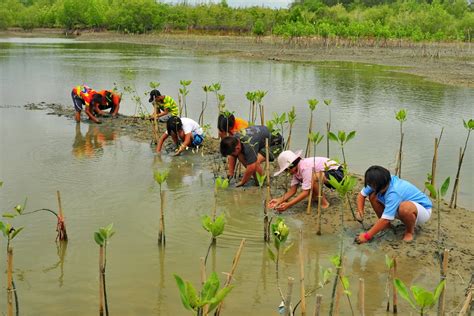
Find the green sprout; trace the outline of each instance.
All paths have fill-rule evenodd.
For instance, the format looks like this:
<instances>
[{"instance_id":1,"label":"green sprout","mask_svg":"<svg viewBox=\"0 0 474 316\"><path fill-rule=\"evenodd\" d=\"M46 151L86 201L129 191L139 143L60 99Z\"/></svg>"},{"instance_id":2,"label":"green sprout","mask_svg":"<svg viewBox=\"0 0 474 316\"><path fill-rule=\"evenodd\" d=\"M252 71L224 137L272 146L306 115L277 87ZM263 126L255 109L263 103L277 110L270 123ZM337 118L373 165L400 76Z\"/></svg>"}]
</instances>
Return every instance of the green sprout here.
<instances>
[{"instance_id":1,"label":"green sprout","mask_svg":"<svg viewBox=\"0 0 474 316\"><path fill-rule=\"evenodd\" d=\"M308 100L308 104L310 111L310 118L308 130L308 135L312 133L313 117L313 113L316 109L319 102L317 99L310 99ZM305 152L305 157L308 157L310 153L309 151L310 149L309 144L310 146L310 141L308 138Z\"/></svg>"},{"instance_id":2,"label":"green sprout","mask_svg":"<svg viewBox=\"0 0 474 316\"><path fill-rule=\"evenodd\" d=\"M163 183L167 180L169 174L169 170L166 170L162 171L154 171L153 175L155 180L159 185L160 189L160 224L159 229L158 242L160 245L164 245L166 240L165 237L165 232L164 211L164 201L165 195L163 190L162 192L162 187Z\"/></svg>"},{"instance_id":3,"label":"green sprout","mask_svg":"<svg viewBox=\"0 0 474 316\"><path fill-rule=\"evenodd\" d=\"M394 282L396 288L399 294L418 312L422 315L428 310L432 308L435 304L444 288L446 281L442 280L435 288L434 292L427 291L427 290L421 287L414 285L410 287L411 296L405 284L399 279L395 279Z\"/></svg>"},{"instance_id":4,"label":"green sprout","mask_svg":"<svg viewBox=\"0 0 474 316\"><path fill-rule=\"evenodd\" d=\"M109 316L108 306L106 286L105 277L106 266L107 258L106 260L107 250L107 245L110 239L115 233L113 229L113 225L112 223L105 227L100 227L98 231L94 233L94 238L95 242L99 245L99 269L100 273L99 277L100 281L99 308L99 314L103 315L105 304L105 314Z\"/></svg>"},{"instance_id":5,"label":"green sprout","mask_svg":"<svg viewBox=\"0 0 474 316\"><path fill-rule=\"evenodd\" d=\"M425 187L430 191L431 195L431 197L435 199L437 203L437 211L438 231L438 236L437 234L438 242L438 246L441 247L441 220L440 216L441 210L440 203L441 205L441 200L446 194L449 187L450 181L450 177L447 177L441 186L441 187L436 190L434 186L430 183L429 182L425 182ZM441 249L439 249L439 252L441 252Z\"/></svg>"},{"instance_id":6,"label":"green sprout","mask_svg":"<svg viewBox=\"0 0 474 316\"><path fill-rule=\"evenodd\" d=\"M330 99L324 99L324 104L328 107L329 117L328 121L326 124L326 135L327 139L326 143L327 147L327 153L326 157L330 157L330 153L329 146L330 148L329 142L329 136L328 136L331 130L331 110L330 106L332 102L332 100Z\"/></svg>"},{"instance_id":7,"label":"green sprout","mask_svg":"<svg viewBox=\"0 0 474 316\"><path fill-rule=\"evenodd\" d=\"M189 90L186 88L193 82L190 80L180 80L181 88L179 88L179 92L182 98L184 107L184 116L187 117L187 108L186 97L189 93ZM181 111L180 112L181 114Z\"/></svg>"},{"instance_id":8,"label":"green sprout","mask_svg":"<svg viewBox=\"0 0 474 316\"><path fill-rule=\"evenodd\" d=\"M296 120L296 117L295 106L292 106L292 109L286 114L288 114L289 132L287 140L285 147L285 149L289 149L290 147L291 138L292 134L292 129L294 124Z\"/></svg>"},{"instance_id":9,"label":"green sprout","mask_svg":"<svg viewBox=\"0 0 474 316\"><path fill-rule=\"evenodd\" d=\"M330 131L328 135L330 140L337 142L340 146L342 153L343 157L344 165L347 166L344 149L344 145L356 136L356 131L352 131L347 134L347 136L346 137L346 132L339 130L337 135L331 132Z\"/></svg>"},{"instance_id":10,"label":"green sprout","mask_svg":"<svg viewBox=\"0 0 474 316\"><path fill-rule=\"evenodd\" d=\"M400 177L401 177L402 156L402 150L404 134L403 133L403 124L407 119L407 111L406 109L402 109L397 112L395 117L400 123L400 144L398 156L398 162L395 173Z\"/></svg>"}]
</instances>

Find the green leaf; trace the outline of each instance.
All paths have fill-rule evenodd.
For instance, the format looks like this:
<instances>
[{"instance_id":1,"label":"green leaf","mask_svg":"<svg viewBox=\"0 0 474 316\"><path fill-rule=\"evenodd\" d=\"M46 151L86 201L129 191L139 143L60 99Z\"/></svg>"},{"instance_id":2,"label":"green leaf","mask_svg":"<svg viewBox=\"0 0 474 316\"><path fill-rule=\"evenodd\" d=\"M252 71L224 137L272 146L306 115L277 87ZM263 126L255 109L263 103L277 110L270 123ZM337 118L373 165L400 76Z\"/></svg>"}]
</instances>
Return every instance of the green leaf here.
<instances>
[{"instance_id":1,"label":"green leaf","mask_svg":"<svg viewBox=\"0 0 474 316\"><path fill-rule=\"evenodd\" d=\"M328 268L324 270L323 275L323 285L327 284L327 282L328 284L333 273L331 268Z\"/></svg>"},{"instance_id":2,"label":"green leaf","mask_svg":"<svg viewBox=\"0 0 474 316\"><path fill-rule=\"evenodd\" d=\"M194 308L194 310L201 306L197 292L193 285L188 281L186 281L185 284L186 289L186 293L189 303L189 304L193 310Z\"/></svg>"},{"instance_id":3,"label":"green leaf","mask_svg":"<svg viewBox=\"0 0 474 316\"><path fill-rule=\"evenodd\" d=\"M407 116L407 112L406 109L403 109L399 110L396 114L396 119L401 122L405 121Z\"/></svg>"},{"instance_id":4,"label":"green leaf","mask_svg":"<svg viewBox=\"0 0 474 316\"><path fill-rule=\"evenodd\" d=\"M224 190L228 188L229 184L229 178L228 180L227 178L223 180L221 186L222 190L223 188Z\"/></svg>"},{"instance_id":5,"label":"green leaf","mask_svg":"<svg viewBox=\"0 0 474 316\"><path fill-rule=\"evenodd\" d=\"M213 224L212 231L211 230L213 237L216 237L222 234L224 230L225 224L225 218L223 213L217 217L216 218Z\"/></svg>"},{"instance_id":6,"label":"green leaf","mask_svg":"<svg viewBox=\"0 0 474 316\"><path fill-rule=\"evenodd\" d=\"M215 188L217 188L217 189L221 187L222 183L222 179L223 178L220 177L216 178L215 184Z\"/></svg>"},{"instance_id":7,"label":"green leaf","mask_svg":"<svg viewBox=\"0 0 474 316\"><path fill-rule=\"evenodd\" d=\"M435 199L437 198L437 194L435 190L435 188L431 183L427 182L425 182L425 186L429 191L432 197Z\"/></svg>"},{"instance_id":8,"label":"green leaf","mask_svg":"<svg viewBox=\"0 0 474 316\"><path fill-rule=\"evenodd\" d=\"M348 278L346 277L348 276L343 276L341 279L341 280L344 290L350 292L345 294L351 295L350 291L348 291L349 287L350 287L350 283Z\"/></svg>"},{"instance_id":9,"label":"green leaf","mask_svg":"<svg viewBox=\"0 0 474 316\"><path fill-rule=\"evenodd\" d=\"M430 292L421 287L414 285L410 288L412 292L416 302L417 303L419 307L423 308L427 307L431 307L435 302L433 293Z\"/></svg>"},{"instance_id":10,"label":"green leaf","mask_svg":"<svg viewBox=\"0 0 474 316\"><path fill-rule=\"evenodd\" d=\"M338 131L338 136L340 143L345 143L346 139L346 133L343 131Z\"/></svg>"},{"instance_id":11,"label":"green leaf","mask_svg":"<svg viewBox=\"0 0 474 316\"><path fill-rule=\"evenodd\" d=\"M205 215L201 218L201 222L202 226L206 231L211 232L212 228L212 221L210 216L206 215Z\"/></svg>"},{"instance_id":12,"label":"green leaf","mask_svg":"<svg viewBox=\"0 0 474 316\"><path fill-rule=\"evenodd\" d=\"M224 299L234 287L233 285L225 287L218 291L214 298L211 300L211 304L209 306L209 312L215 309L221 301L225 300Z\"/></svg>"},{"instance_id":13,"label":"green leaf","mask_svg":"<svg viewBox=\"0 0 474 316\"><path fill-rule=\"evenodd\" d=\"M201 293L201 302L209 302L216 294L219 288L220 284L217 274L213 271L211 274L204 284Z\"/></svg>"},{"instance_id":14,"label":"green leaf","mask_svg":"<svg viewBox=\"0 0 474 316\"><path fill-rule=\"evenodd\" d=\"M293 247L294 243L289 244L283 251L283 254L285 254Z\"/></svg>"},{"instance_id":15,"label":"green leaf","mask_svg":"<svg viewBox=\"0 0 474 316\"><path fill-rule=\"evenodd\" d=\"M394 281L393 281L396 288L401 297L405 299L412 307L416 309L416 308L415 304L410 296L407 288L405 284L401 280L396 278Z\"/></svg>"},{"instance_id":16,"label":"green leaf","mask_svg":"<svg viewBox=\"0 0 474 316\"><path fill-rule=\"evenodd\" d=\"M438 285L435 290L434 295L434 300L437 301L442 292L442 290L443 290L445 286L446 280L442 280Z\"/></svg>"},{"instance_id":17,"label":"green leaf","mask_svg":"<svg viewBox=\"0 0 474 316\"><path fill-rule=\"evenodd\" d=\"M440 190L440 194L442 197L445 196L446 193L449 187L450 181L450 177L448 177L443 183Z\"/></svg>"},{"instance_id":18,"label":"green leaf","mask_svg":"<svg viewBox=\"0 0 474 316\"><path fill-rule=\"evenodd\" d=\"M99 232L95 232L94 235L94 239L99 246L104 246L105 240L101 233Z\"/></svg>"},{"instance_id":19,"label":"green leaf","mask_svg":"<svg viewBox=\"0 0 474 316\"><path fill-rule=\"evenodd\" d=\"M262 176L260 173L256 172L257 181L260 188L262 188L265 182L266 176L267 175L262 174Z\"/></svg>"},{"instance_id":20,"label":"green leaf","mask_svg":"<svg viewBox=\"0 0 474 316\"><path fill-rule=\"evenodd\" d=\"M2 222L0 220L0 229L2 232L5 238L6 237L8 236L8 233L6 225Z\"/></svg>"},{"instance_id":21,"label":"green leaf","mask_svg":"<svg viewBox=\"0 0 474 316\"><path fill-rule=\"evenodd\" d=\"M356 131L351 131L348 135L346 141L347 142L355 137L356 133Z\"/></svg>"},{"instance_id":22,"label":"green leaf","mask_svg":"<svg viewBox=\"0 0 474 316\"><path fill-rule=\"evenodd\" d=\"M323 100L326 106L327 106L331 105L332 101L331 99L325 99Z\"/></svg>"},{"instance_id":23,"label":"green leaf","mask_svg":"<svg viewBox=\"0 0 474 316\"><path fill-rule=\"evenodd\" d=\"M337 136L332 132L329 132L328 136L330 140L335 142L339 142L339 140Z\"/></svg>"},{"instance_id":24,"label":"green leaf","mask_svg":"<svg viewBox=\"0 0 474 316\"><path fill-rule=\"evenodd\" d=\"M2 181L0 181L0 187L2 187L4 182Z\"/></svg>"},{"instance_id":25,"label":"green leaf","mask_svg":"<svg viewBox=\"0 0 474 316\"><path fill-rule=\"evenodd\" d=\"M9 213L6 213L2 215L2 217L7 218L13 218L17 215Z\"/></svg>"},{"instance_id":26,"label":"green leaf","mask_svg":"<svg viewBox=\"0 0 474 316\"><path fill-rule=\"evenodd\" d=\"M271 249L267 247L267 251L270 259L274 262L276 261L276 257L272 250Z\"/></svg>"},{"instance_id":27,"label":"green leaf","mask_svg":"<svg viewBox=\"0 0 474 316\"><path fill-rule=\"evenodd\" d=\"M331 175L329 175L328 183L338 191L340 190L341 186L340 182L335 178Z\"/></svg>"},{"instance_id":28,"label":"green leaf","mask_svg":"<svg viewBox=\"0 0 474 316\"><path fill-rule=\"evenodd\" d=\"M336 268L340 267L341 263L341 259L339 255L334 255L330 260L332 263Z\"/></svg>"},{"instance_id":29,"label":"green leaf","mask_svg":"<svg viewBox=\"0 0 474 316\"><path fill-rule=\"evenodd\" d=\"M311 111L314 111L315 110L317 105L320 102L316 99L311 99L309 100L308 101L309 107Z\"/></svg>"},{"instance_id":30,"label":"green leaf","mask_svg":"<svg viewBox=\"0 0 474 316\"><path fill-rule=\"evenodd\" d=\"M10 238L11 240L15 238L23 229L25 227L21 227L19 228L14 230Z\"/></svg>"},{"instance_id":31,"label":"green leaf","mask_svg":"<svg viewBox=\"0 0 474 316\"><path fill-rule=\"evenodd\" d=\"M388 269L390 269L394 266L393 265L394 260L390 258L386 253L385 256L385 262Z\"/></svg>"},{"instance_id":32,"label":"green leaf","mask_svg":"<svg viewBox=\"0 0 474 316\"><path fill-rule=\"evenodd\" d=\"M173 274L179 289L180 293L181 300L184 307L189 310L192 310L187 295L186 286L183 280L178 275L174 274Z\"/></svg>"}]
</instances>

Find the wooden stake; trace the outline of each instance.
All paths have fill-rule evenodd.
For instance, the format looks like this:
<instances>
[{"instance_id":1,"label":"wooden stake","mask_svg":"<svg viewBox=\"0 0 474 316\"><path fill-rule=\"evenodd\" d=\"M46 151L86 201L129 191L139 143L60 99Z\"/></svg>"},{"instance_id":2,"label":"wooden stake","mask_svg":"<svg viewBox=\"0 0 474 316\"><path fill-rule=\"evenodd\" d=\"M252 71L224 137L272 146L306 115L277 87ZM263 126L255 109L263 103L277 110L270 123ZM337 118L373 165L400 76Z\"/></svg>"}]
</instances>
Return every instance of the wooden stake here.
<instances>
[{"instance_id":1,"label":"wooden stake","mask_svg":"<svg viewBox=\"0 0 474 316\"><path fill-rule=\"evenodd\" d=\"M243 249L245 243L245 239L246 238L242 239L239 247L233 259L231 270L227 276L226 283L225 281L224 287L228 287L229 286L231 282L237 266L240 259L241 253ZM222 308L223 301L221 301L221 302L217 308L215 314L215 316L219 316Z\"/></svg>"},{"instance_id":2,"label":"wooden stake","mask_svg":"<svg viewBox=\"0 0 474 316\"><path fill-rule=\"evenodd\" d=\"M391 278L392 288L392 296L393 300L392 301L393 309L393 313L396 314L397 314L398 311L397 308L398 303L397 292L394 282L394 281L397 276L397 262L396 257L393 257L392 280Z\"/></svg>"},{"instance_id":3,"label":"wooden stake","mask_svg":"<svg viewBox=\"0 0 474 316\"><path fill-rule=\"evenodd\" d=\"M63 241L67 241L68 239L64 218L61 200L60 193L59 189L57 192L58 205L59 209L59 216L57 226L57 235L56 240Z\"/></svg>"},{"instance_id":4,"label":"wooden stake","mask_svg":"<svg viewBox=\"0 0 474 316\"><path fill-rule=\"evenodd\" d=\"M440 274L441 274L440 277L441 281L446 280L449 251L448 249L444 249ZM445 314L446 300L446 283L439 297L438 304L438 314L442 316L446 315Z\"/></svg>"},{"instance_id":5,"label":"wooden stake","mask_svg":"<svg viewBox=\"0 0 474 316\"><path fill-rule=\"evenodd\" d=\"M203 285L206 281L206 269L204 257L200 257L200 267L201 285Z\"/></svg>"},{"instance_id":6,"label":"wooden stake","mask_svg":"<svg viewBox=\"0 0 474 316\"><path fill-rule=\"evenodd\" d=\"M292 314L291 302L292 296L293 286L294 278L290 277L288 277L288 286L287 295L285 299L285 315L287 316L291 316Z\"/></svg>"},{"instance_id":7,"label":"wooden stake","mask_svg":"<svg viewBox=\"0 0 474 316\"><path fill-rule=\"evenodd\" d=\"M330 152L329 148L330 148L329 142L329 138L328 136L330 131L331 125L328 121L326 125L327 129L327 135L326 133L327 144L327 156L325 157L330 157Z\"/></svg>"},{"instance_id":8,"label":"wooden stake","mask_svg":"<svg viewBox=\"0 0 474 316\"><path fill-rule=\"evenodd\" d=\"M99 314L100 316L104 315L104 290L103 277L104 251L104 247L100 245L99 252Z\"/></svg>"},{"instance_id":9,"label":"wooden stake","mask_svg":"<svg viewBox=\"0 0 474 316\"><path fill-rule=\"evenodd\" d=\"M359 278L359 296L358 294L359 302L359 312L361 316L365 316L365 283L363 278Z\"/></svg>"},{"instance_id":10,"label":"wooden stake","mask_svg":"<svg viewBox=\"0 0 474 316\"><path fill-rule=\"evenodd\" d=\"M159 232L158 243L164 245L165 245L166 242L165 237L165 232L164 213L164 203L165 193L163 190L162 192L160 187L160 213L160 221Z\"/></svg>"},{"instance_id":11,"label":"wooden stake","mask_svg":"<svg viewBox=\"0 0 474 316\"><path fill-rule=\"evenodd\" d=\"M431 184L435 187L436 187L435 182L436 184L436 172L437 162L438 150L441 139L443 134L444 128L444 126L441 130L439 138L435 138L434 148L434 152L432 164L431 179Z\"/></svg>"},{"instance_id":12,"label":"wooden stake","mask_svg":"<svg viewBox=\"0 0 474 316\"><path fill-rule=\"evenodd\" d=\"M318 227L317 230L317 235L321 235L321 209L322 191L322 178L323 174L321 171L318 176L319 181L318 192L318 199L317 218Z\"/></svg>"},{"instance_id":13,"label":"wooden stake","mask_svg":"<svg viewBox=\"0 0 474 316\"><path fill-rule=\"evenodd\" d=\"M9 316L13 316L13 249L9 246L8 245L7 254L7 315Z\"/></svg>"},{"instance_id":14,"label":"wooden stake","mask_svg":"<svg viewBox=\"0 0 474 316\"><path fill-rule=\"evenodd\" d=\"M466 299L465 299L461 310L459 314L459 316L467 316L468 310L470 309L472 313L472 308L471 304L473 300L474 282L474 274L471 276L471 280L469 285L466 291Z\"/></svg>"},{"instance_id":15,"label":"wooden stake","mask_svg":"<svg viewBox=\"0 0 474 316\"><path fill-rule=\"evenodd\" d=\"M264 208L264 239L265 243L270 241L268 212L267 211L267 206L269 202L271 199L271 192L270 187L271 189L270 180L270 171L269 152L270 148L269 147L269 139L267 138L265 139L266 157L266 183L267 187L266 198Z\"/></svg>"},{"instance_id":16,"label":"wooden stake","mask_svg":"<svg viewBox=\"0 0 474 316\"><path fill-rule=\"evenodd\" d=\"M317 294L316 297L316 303L315 307L314 316L320 316L320 312L322 299L322 295L321 294Z\"/></svg>"},{"instance_id":17,"label":"wooden stake","mask_svg":"<svg viewBox=\"0 0 474 316\"><path fill-rule=\"evenodd\" d=\"M307 214L308 215L312 214L311 213L312 201L313 194L313 190L315 183L315 178L316 174L313 166L313 170L311 180L311 186L308 198Z\"/></svg>"},{"instance_id":18,"label":"wooden stake","mask_svg":"<svg viewBox=\"0 0 474 316\"><path fill-rule=\"evenodd\" d=\"M305 282L304 263L303 240L303 232L301 228L300 231L300 238L299 253L300 273L300 286L301 306L301 315L306 315L306 308L305 293L306 295L304 280Z\"/></svg>"}]
</instances>

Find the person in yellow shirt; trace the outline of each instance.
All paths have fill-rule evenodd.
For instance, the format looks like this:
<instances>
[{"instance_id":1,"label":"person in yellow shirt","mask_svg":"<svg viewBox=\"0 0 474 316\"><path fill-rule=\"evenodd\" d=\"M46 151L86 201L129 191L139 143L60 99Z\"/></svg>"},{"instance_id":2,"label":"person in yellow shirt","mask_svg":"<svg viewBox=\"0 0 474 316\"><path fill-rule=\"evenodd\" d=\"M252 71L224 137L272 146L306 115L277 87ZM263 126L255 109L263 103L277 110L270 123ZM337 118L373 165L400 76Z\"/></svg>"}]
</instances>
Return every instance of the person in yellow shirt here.
<instances>
[{"instance_id":1,"label":"person in yellow shirt","mask_svg":"<svg viewBox=\"0 0 474 316\"><path fill-rule=\"evenodd\" d=\"M167 122L170 117L179 115L178 111L178 107L175 101L172 97L168 96L162 95L159 90L155 89L150 92L149 102L156 106L158 113L152 114L157 117L161 122Z\"/></svg>"}]
</instances>

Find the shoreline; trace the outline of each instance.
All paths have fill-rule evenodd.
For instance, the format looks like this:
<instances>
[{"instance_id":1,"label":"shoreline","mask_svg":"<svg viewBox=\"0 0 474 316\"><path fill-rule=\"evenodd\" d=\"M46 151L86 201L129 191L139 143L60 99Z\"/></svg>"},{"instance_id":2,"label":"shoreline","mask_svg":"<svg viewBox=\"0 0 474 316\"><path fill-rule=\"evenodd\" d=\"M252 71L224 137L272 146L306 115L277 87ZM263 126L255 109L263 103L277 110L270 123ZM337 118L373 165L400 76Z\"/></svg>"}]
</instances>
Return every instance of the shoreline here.
<instances>
[{"instance_id":1,"label":"shoreline","mask_svg":"<svg viewBox=\"0 0 474 316\"><path fill-rule=\"evenodd\" d=\"M107 31L98 32L88 31L82 31L72 37L78 41L103 42L150 45L154 45L172 49L180 49L194 51L200 54L222 57L263 60L274 62L298 62L313 63L334 61L335 62L350 62L393 67L394 71L419 76L431 82L461 87L474 88L474 50L469 43L411 43L400 40L381 43L372 40L362 40L356 43L346 40L336 40L332 42L319 38L307 38L287 39L271 36L257 38L252 36L230 35L232 36L194 34L158 33L130 35ZM19 30L11 29L7 31L0 31L0 37L64 37L64 31L57 29L38 29L30 32Z\"/></svg>"}]
</instances>

